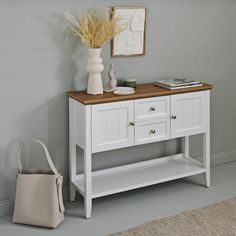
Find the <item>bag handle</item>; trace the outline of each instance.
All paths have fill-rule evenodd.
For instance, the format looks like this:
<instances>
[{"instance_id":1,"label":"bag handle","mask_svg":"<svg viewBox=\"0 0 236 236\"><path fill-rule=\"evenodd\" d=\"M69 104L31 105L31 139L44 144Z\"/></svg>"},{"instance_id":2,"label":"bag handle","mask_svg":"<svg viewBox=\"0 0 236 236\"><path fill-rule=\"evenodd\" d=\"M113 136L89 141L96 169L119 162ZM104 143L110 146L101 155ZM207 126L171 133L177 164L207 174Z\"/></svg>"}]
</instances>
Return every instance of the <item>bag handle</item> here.
<instances>
[{"instance_id":1,"label":"bag handle","mask_svg":"<svg viewBox=\"0 0 236 236\"><path fill-rule=\"evenodd\" d=\"M19 169L20 173L22 169L21 157L20 159L22 149L25 144L25 143L30 142L35 142L40 144L43 148L47 161L52 171L55 175L58 175L58 172L56 168L53 163L47 148L43 142L37 139L31 139L31 140L24 142L24 143L21 147L19 151L18 160Z\"/></svg>"}]
</instances>

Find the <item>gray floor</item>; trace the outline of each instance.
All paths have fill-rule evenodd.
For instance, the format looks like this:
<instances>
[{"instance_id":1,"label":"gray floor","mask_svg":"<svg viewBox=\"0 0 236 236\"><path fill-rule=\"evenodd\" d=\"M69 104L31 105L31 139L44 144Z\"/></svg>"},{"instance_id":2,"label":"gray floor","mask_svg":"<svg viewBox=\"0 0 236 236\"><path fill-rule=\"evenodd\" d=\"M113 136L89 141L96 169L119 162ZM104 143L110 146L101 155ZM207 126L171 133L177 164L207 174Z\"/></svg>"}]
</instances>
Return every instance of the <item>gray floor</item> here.
<instances>
[{"instance_id":1,"label":"gray floor","mask_svg":"<svg viewBox=\"0 0 236 236\"><path fill-rule=\"evenodd\" d=\"M182 180L174 181L145 188L98 199L94 200L93 205L92 219L88 220L83 218L83 209L82 200L72 203L67 204L67 211L65 221L62 225L55 230L51 230L11 224L11 217L9 216L0 218L0 235L35 235L33 236L42 235L76 235L81 236L98 235L105 235L131 228L146 222L176 214L188 210L205 206L211 203L227 199L236 196L236 161L219 166L212 167L212 187L207 189L200 184L203 180L203 176L198 176L193 179Z\"/></svg>"}]
</instances>

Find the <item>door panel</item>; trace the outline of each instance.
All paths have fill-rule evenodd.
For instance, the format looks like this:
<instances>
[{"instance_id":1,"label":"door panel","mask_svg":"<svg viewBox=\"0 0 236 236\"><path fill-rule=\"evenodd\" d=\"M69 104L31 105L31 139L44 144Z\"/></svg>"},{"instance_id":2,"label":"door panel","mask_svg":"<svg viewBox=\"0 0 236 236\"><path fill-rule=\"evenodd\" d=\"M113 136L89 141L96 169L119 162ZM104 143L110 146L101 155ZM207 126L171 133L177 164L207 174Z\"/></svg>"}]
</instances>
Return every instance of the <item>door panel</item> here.
<instances>
[{"instance_id":1,"label":"door panel","mask_svg":"<svg viewBox=\"0 0 236 236\"><path fill-rule=\"evenodd\" d=\"M207 107L206 108L207 100L206 102L207 97L205 91L201 92L196 92L183 94L173 95L171 97L171 138L174 138L196 134L204 132L206 128L206 115L207 115L206 111Z\"/></svg>"},{"instance_id":2,"label":"door panel","mask_svg":"<svg viewBox=\"0 0 236 236\"><path fill-rule=\"evenodd\" d=\"M129 123L134 121L134 101L125 101L123 102L119 102L100 104L92 106L92 152L97 152L125 147L134 145L134 126Z\"/></svg>"}]
</instances>

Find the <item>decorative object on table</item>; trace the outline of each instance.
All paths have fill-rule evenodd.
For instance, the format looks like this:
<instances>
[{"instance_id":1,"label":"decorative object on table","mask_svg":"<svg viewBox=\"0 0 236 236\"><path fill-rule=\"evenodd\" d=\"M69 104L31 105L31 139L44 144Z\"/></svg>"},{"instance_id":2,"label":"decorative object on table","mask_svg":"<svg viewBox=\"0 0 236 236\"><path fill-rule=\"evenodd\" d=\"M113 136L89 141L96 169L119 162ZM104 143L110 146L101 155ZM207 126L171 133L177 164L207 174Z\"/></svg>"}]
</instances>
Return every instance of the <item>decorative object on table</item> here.
<instances>
[{"instance_id":1,"label":"decorative object on table","mask_svg":"<svg viewBox=\"0 0 236 236\"><path fill-rule=\"evenodd\" d=\"M137 83L136 85L136 79L126 79L123 84L123 86L127 87L136 88Z\"/></svg>"},{"instance_id":2,"label":"decorative object on table","mask_svg":"<svg viewBox=\"0 0 236 236\"><path fill-rule=\"evenodd\" d=\"M62 194L62 186L63 176L58 172L53 163L50 156L47 148L41 141L36 139L32 139L31 142L35 142L40 144L43 148L46 158L51 170L33 169L22 169L22 166L20 158L21 148L19 152L18 162L19 164L19 170L17 175L16 194L16 198L13 217L13 222L16 223L55 228L64 221L64 208Z\"/></svg>"},{"instance_id":3,"label":"decorative object on table","mask_svg":"<svg viewBox=\"0 0 236 236\"><path fill-rule=\"evenodd\" d=\"M202 86L203 84L203 83L199 81L191 80L184 78L180 78L182 79L175 78L177 79L161 79L156 81L155 84L156 85L164 88L173 90L176 89L192 87Z\"/></svg>"},{"instance_id":4,"label":"decorative object on table","mask_svg":"<svg viewBox=\"0 0 236 236\"><path fill-rule=\"evenodd\" d=\"M125 80L123 79L117 79L117 86L122 87Z\"/></svg>"},{"instance_id":5,"label":"decorative object on table","mask_svg":"<svg viewBox=\"0 0 236 236\"><path fill-rule=\"evenodd\" d=\"M134 88L128 87L116 87L116 89L113 93L117 95L128 95L136 93L135 92Z\"/></svg>"},{"instance_id":6,"label":"decorative object on table","mask_svg":"<svg viewBox=\"0 0 236 236\"><path fill-rule=\"evenodd\" d=\"M88 84L87 89L87 93L90 94L94 95L101 94L103 93L103 89L102 78L101 74L104 69L102 62L103 61L100 55L102 49L100 48L89 48L88 51L88 63L86 68L89 73Z\"/></svg>"},{"instance_id":7,"label":"decorative object on table","mask_svg":"<svg viewBox=\"0 0 236 236\"><path fill-rule=\"evenodd\" d=\"M117 70L115 68L114 64L110 64L110 68L108 74L109 79L108 84L109 85L105 88L104 89L105 92L111 92L115 90L117 85L117 81L115 77L117 74Z\"/></svg>"},{"instance_id":8,"label":"decorative object on table","mask_svg":"<svg viewBox=\"0 0 236 236\"><path fill-rule=\"evenodd\" d=\"M123 20L119 22L123 24L128 24L128 27L123 31L115 36L115 37L112 41L112 55L113 57L124 56L133 56L144 55L145 53L145 45L146 23L146 8L144 7L115 7L113 8L115 16L120 16Z\"/></svg>"},{"instance_id":9,"label":"decorative object on table","mask_svg":"<svg viewBox=\"0 0 236 236\"><path fill-rule=\"evenodd\" d=\"M104 69L100 55L102 48L103 44L108 41L112 39L118 34L122 32L125 28L125 24L120 23L121 19L119 15L115 15L110 9L106 9L108 10L100 11L92 10L86 11L83 15L78 18L73 15L69 12L65 14L66 20L67 18L69 28L71 29L75 36L81 37L81 41L87 45L89 54L87 69L89 73L87 92L89 94L95 95L98 94L102 94L103 92L102 78L101 73Z\"/></svg>"},{"instance_id":10,"label":"decorative object on table","mask_svg":"<svg viewBox=\"0 0 236 236\"><path fill-rule=\"evenodd\" d=\"M117 85L117 81L115 77L117 75L117 71L113 63L112 65L111 63L109 73L108 72L109 79L108 86L110 90L114 90L115 89Z\"/></svg>"}]
</instances>

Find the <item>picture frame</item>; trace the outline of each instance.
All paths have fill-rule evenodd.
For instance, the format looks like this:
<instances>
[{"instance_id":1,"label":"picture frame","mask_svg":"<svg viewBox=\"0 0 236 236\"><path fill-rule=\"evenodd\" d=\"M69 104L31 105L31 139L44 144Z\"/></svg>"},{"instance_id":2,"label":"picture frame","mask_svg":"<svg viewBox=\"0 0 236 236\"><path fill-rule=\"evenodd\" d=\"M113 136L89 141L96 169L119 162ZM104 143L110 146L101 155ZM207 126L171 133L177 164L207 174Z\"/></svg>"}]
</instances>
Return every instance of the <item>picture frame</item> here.
<instances>
[{"instance_id":1,"label":"picture frame","mask_svg":"<svg viewBox=\"0 0 236 236\"><path fill-rule=\"evenodd\" d=\"M124 57L137 56L141 56L145 55L146 45L146 17L147 13L146 7L113 7L114 14L121 16L121 24L127 24L127 28L113 39L111 43L112 48L111 51L111 57Z\"/></svg>"}]
</instances>

